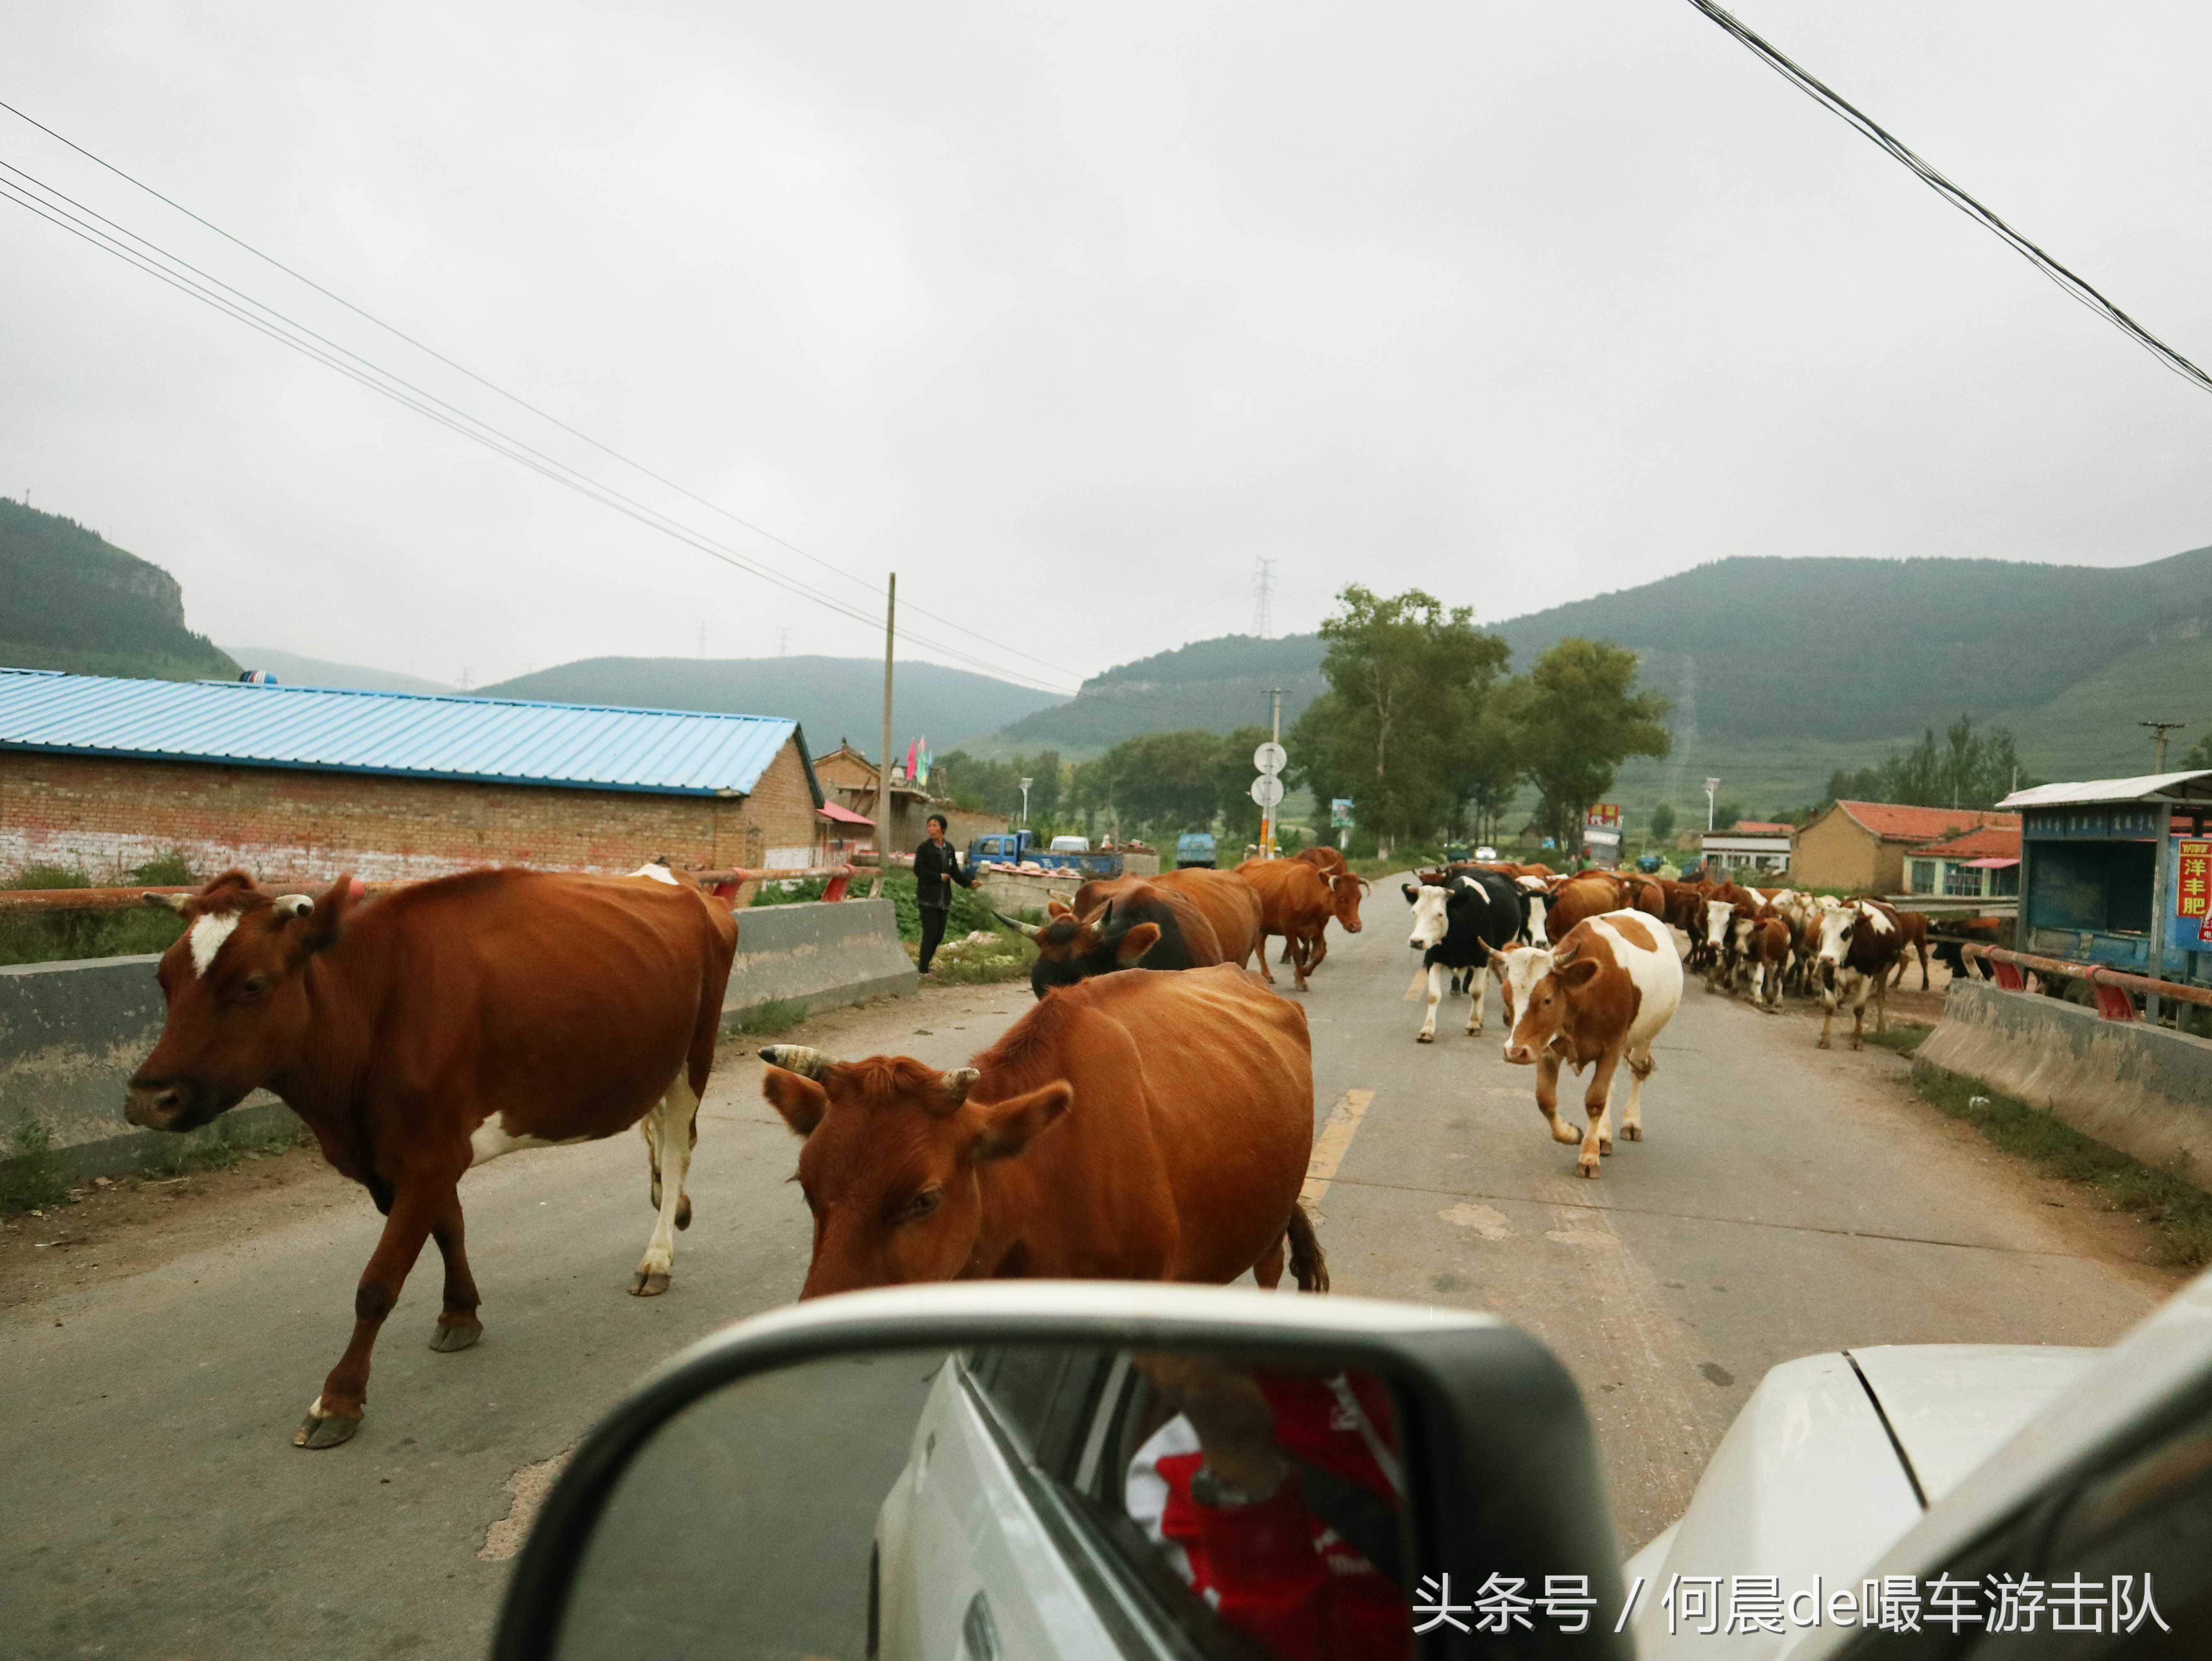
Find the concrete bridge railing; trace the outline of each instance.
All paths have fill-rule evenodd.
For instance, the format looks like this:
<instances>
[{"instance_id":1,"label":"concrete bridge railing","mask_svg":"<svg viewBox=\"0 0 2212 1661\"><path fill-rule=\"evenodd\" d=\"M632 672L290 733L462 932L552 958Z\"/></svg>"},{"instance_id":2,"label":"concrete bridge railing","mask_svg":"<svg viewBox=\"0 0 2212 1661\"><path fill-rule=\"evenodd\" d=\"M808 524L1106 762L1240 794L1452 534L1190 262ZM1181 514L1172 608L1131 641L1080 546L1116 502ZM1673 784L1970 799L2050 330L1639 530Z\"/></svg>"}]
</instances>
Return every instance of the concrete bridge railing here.
<instances>
[{"instance_id":1,"label":"concrete bridge railing","mask_svg":"<svg viewBox=\"0 0 2212 1661\"><path fill-rule=\"evenodd\" d=\"M0 967L0 1165L16 1154L15 1132L27 1116L41 1128L72 1180L125 1174L173 1160L187 1139L134 1129L121 1116L125 1083L160 1036L164 1013L152 955ZM769 1005L802 1004L810 1011L916 991L919 977L900 943L891 901L850 900L747 909L739 913L739 946L724 1006L725 1034L740 1030L748 1016ZM198 1136L258 1137L297 1124L297 1119L272 1097L258 1092Z\"/></svg>"}]
</instances>

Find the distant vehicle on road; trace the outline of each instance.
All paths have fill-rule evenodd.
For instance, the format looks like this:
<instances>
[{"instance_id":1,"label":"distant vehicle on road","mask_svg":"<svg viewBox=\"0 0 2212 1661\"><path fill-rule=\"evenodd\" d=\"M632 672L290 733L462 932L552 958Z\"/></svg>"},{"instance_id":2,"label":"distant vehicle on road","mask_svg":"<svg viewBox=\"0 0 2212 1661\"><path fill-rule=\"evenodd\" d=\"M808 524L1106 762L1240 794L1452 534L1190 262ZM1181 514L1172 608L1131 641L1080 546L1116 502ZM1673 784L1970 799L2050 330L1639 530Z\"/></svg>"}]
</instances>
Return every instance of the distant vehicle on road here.
<instances>
[{"instance_id":1,"label":"distant vehicle on road","mask_svg":"<svg viewBox=\"0 0 2212 1661\"><path fill-rule=\"evenodd\" d=\"M1188 832L1179 836L1176 845L1176 868L1216 868L1218 865L1218 851L1214 836L1206 832Z\"/></svg>"},{"instance_id":2,"label":"distant vehicle on road","mask_svg":"<svg viewBox=\"0 0 2212 1661\"><path fill-rule=\"evenodd\" d=\"M1091 852L1087 839L1081 837L1054 837L1048 849L1041 845L1034 831L1024 830L981 836L971 840L968 850L969 866L978 870L994 866L1074 874L1082 879L1116 878L1124 873L1123 859L1118 851Z\"/></svg>"},{"instance_id":3,"label":"distant vehicle on road","mask_svg":"<svg viewBox=\"0 0 2212 1661\"><path fill-rule=\"evenodd\" d=\"M1479 846L1475 849L1474 856L1475 860L1486 862L1494 862L1499 860L1498 851L1493 847L1486 844Z\"/></svg>"}]
</instances>

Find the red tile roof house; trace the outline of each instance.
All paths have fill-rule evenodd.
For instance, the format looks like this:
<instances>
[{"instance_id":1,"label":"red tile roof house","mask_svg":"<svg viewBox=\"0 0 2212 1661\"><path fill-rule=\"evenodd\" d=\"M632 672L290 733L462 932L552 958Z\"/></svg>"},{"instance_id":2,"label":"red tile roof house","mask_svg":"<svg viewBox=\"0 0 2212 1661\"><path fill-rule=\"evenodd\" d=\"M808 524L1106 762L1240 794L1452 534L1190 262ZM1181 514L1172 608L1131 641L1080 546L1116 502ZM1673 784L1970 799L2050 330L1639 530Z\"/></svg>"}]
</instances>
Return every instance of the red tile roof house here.
<instances>
[{"instance_id":1,"label":"red tile roof house","mask_svg":"<svg viewBox=\"0 0 2212 1661\"><path fill-rule=\"evenodd\" d=\"M2000 826L1981 826L1911 850L1905 865L1906 893L1974 897L2016 897L2018 891L2021 843L2021 831Z\"/></svg>"},{"instance_id":2,"label":"red tile roof house","mask_svg":"<svg viewBox=\"0 0 2212 1661\"><path fill-rule=\"evenodd\" d=\"M1808 887L1887 893L1905 892L1905 862L1911 851L1972 830L1994 827L2011 833L2013 855L2017 856L2020 816L1989 810L1937 808L1895 804L1844 800L1836 802L1798 832L1791 868L1793 879Z\"/></svg>"}]
</instances>

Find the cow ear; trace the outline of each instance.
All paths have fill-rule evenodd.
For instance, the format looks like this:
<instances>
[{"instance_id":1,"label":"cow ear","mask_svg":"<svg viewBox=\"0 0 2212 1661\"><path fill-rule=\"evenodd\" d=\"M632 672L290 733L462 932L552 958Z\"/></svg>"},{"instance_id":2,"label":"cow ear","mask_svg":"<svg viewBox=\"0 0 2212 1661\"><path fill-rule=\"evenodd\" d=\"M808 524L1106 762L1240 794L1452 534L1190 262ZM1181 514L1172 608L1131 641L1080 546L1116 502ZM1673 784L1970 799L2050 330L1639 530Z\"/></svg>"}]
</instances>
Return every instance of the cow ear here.
<instances>
[{"instance_id":1,"label":"cow ear","mask_svg":"<svg viewBox=\"0 0 2212 1661\"><path fill-rule=\"evenodd\" d=\"M794 1134L804 1139L818 1125L827 1108L827 1094L823 1086L797 1073L769 1064L763 1067L762 1095L780 1114Z\"/></svg>"},{"instance_id":2,"label":"cow ear","mask_svg":"<svg viewBox=\"0 0 2212 1661\"><path fill-rule=\"evenodd\" d=\"M1050 897L1048 902L1047 911L1048 917L1055 920L1074 916L1074 912L1071 906L1057 897Z\"/></svg>"},{"instance_id":3,"label":"cow ear","mask_svg":"<svg viewBox=\"0 0 2212 1661\"><path fill-rule=\"evenodd\" d=\"M964 1110L974 1127L966 1155L969 1162L976 1164L1017 1156L1066 1110L1075 1092L1066 1080L1058 1080L1034 1091L996 1103L970 1104Z\"/></svg>"},{"instance_id":4,"label":"cow ear","mask_svg":"<svg viewBox=\"0 0 2212 1661\"><path fill-rule=\"evenodd\" d=\"M1600 965L1594 958L1582 958L1556 967L1553 971L1555 977L1569 989L1581 987L1589 983L1599 972Z\"/></svg>"},{"instance_id":5,"label":"cow ear","mask_svg":"<svg viewBox=\"0 0 2212 1661\"><path fill-rule=\"evenodd\" d=\"M1121 938L1116 947L1116 963L1125 968L1136 964L1160 939L1161 930L1158 924L1145 922L1132 926Z\"/></svg>"},{"instance_id":6,"label":"cow ear","mask_svg":"<svg viewBox=\"0 0 2212 1661\"><path fill-rule=\"evenodd\" d=\"M1401 887L1401 891L1409 904L1416 903L1418 896L1418 885L1413 884L1403 884Z\"/></svg>"},{"instance_id":7,"label":"cow ear","mask_svg":"<svg viewBox=\"0 0 2212 1661\"><path fill-rule=\"evenodd\" d=\"M350 872L340 875L313 905L299 948L301 957L325 951L338 942L354 904L365 893L365 887Z\"/></svg>"}]
</instances>

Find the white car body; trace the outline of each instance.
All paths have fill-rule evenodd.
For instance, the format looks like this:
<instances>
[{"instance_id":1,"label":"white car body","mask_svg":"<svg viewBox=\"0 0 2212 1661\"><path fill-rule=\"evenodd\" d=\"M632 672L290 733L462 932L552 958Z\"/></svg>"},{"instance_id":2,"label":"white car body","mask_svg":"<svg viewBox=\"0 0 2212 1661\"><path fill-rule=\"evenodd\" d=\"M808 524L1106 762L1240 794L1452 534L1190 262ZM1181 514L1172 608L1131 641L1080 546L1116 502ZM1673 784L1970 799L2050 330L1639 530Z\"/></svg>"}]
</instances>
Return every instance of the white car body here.
<instances>
[{"instance_id":1,"label":"white car body","mask_svg":"<svg viewBox=\"0 0 2212 1661\"><path fill-rule=\"evenodd\" d=\"M1053 837L1048 851L1054 853L1087 853L1091 851L1089 838L1078 835L1066 835Z\"/></svg>"}]
</instances>

